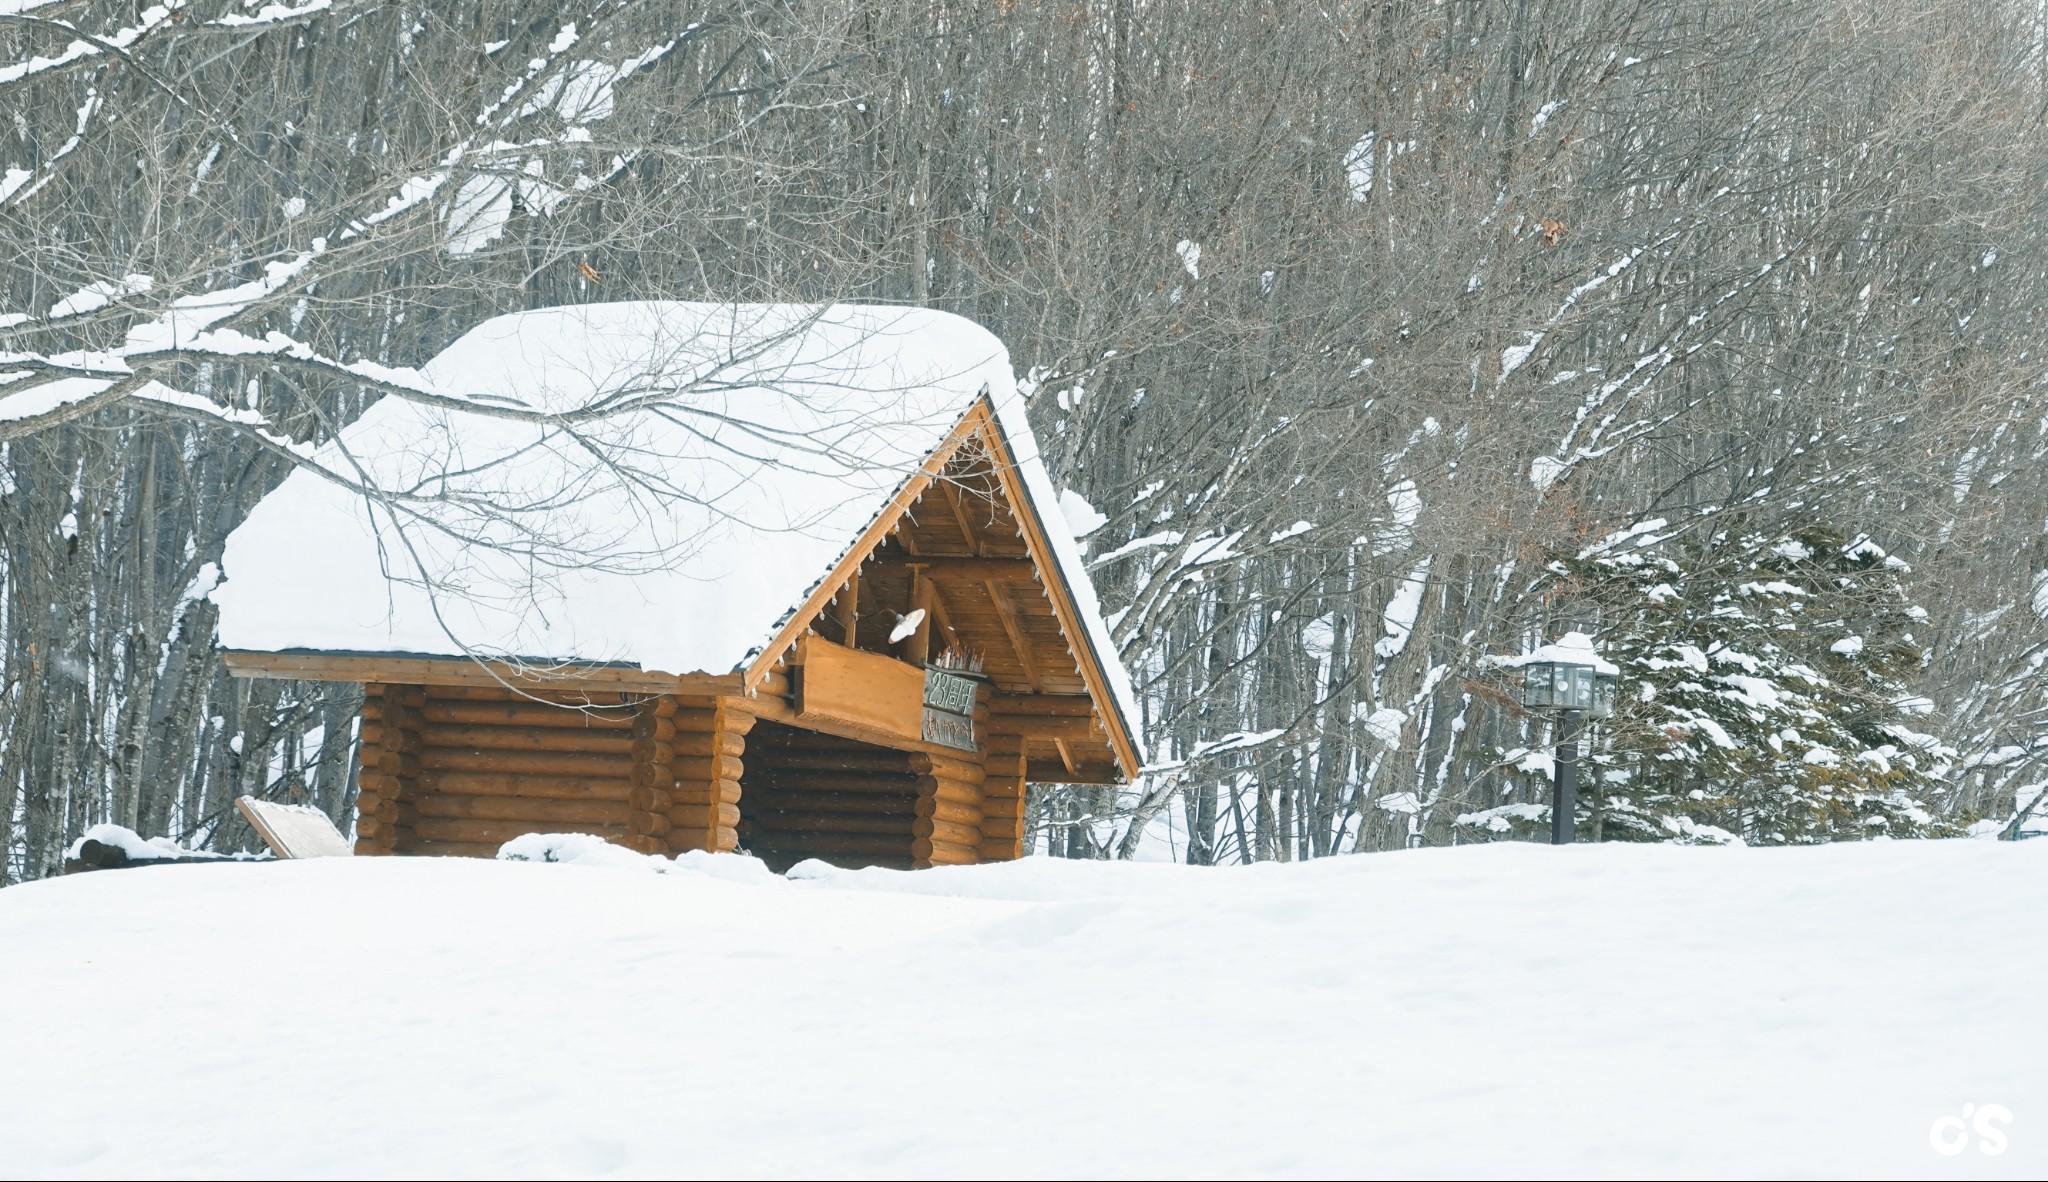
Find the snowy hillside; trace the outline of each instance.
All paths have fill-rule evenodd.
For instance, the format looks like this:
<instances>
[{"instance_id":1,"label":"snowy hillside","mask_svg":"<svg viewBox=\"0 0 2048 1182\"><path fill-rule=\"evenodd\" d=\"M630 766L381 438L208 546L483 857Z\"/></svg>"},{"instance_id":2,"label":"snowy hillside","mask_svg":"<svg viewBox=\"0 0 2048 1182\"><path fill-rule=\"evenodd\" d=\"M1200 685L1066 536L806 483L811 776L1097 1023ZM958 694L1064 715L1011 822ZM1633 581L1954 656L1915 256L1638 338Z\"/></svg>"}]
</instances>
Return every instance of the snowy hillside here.
<instances>
[{"instance_id":1,"label":"snowy hillside","mask_svg":"<svg viewBox=\"0 0 2048 1182\"><path fill-rule=\"evenodd\" d=\"M1870 843L1788 850L1502 845L1234 869L1045 860L913 873L827 871L786 882L735 856L668 866L374 859L136 869L32 883L0 893L0 1013L8 1014L0 1103L0 1173L9 1176L1376 1176L1429 1175L2040 1176L2048 1167L2048 1024L2043 1024L2041 943L2012 910L2048 890L2048 843ZM1929 1128L1967 1106L2005 1105L2013 1119L1943 1126L1958 1156L1936 1153Z\"/></svg>"}]
</instances>

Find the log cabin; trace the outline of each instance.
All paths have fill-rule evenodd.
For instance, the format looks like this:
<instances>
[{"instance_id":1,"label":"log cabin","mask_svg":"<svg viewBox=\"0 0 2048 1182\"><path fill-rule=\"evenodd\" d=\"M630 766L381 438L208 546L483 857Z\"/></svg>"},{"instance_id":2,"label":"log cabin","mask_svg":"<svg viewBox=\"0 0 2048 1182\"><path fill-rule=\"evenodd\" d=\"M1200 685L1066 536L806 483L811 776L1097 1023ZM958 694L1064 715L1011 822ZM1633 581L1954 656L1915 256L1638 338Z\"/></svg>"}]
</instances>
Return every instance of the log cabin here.
<instances>
[{"instance_id":1,"label":"log cabin","mask_svg":"<svg viewBox=\"0 0 2048 1182\"><path fill-rule=\"evenodd\" d=\"M484 322L420 370L380 374L395 388L257 505L226 543L216 601L227 665L235 676L361 683L356 853L492 857L503 842L529 832L583 832L650 854L746 850L780 871L803 859L903 869L1019 858L1028 782L1124 783L1140 763L1134 699L1026 418L1006 351L990 333L959 317L919 309L637 302L523 312Z\"/></svg>"}]
</instances>

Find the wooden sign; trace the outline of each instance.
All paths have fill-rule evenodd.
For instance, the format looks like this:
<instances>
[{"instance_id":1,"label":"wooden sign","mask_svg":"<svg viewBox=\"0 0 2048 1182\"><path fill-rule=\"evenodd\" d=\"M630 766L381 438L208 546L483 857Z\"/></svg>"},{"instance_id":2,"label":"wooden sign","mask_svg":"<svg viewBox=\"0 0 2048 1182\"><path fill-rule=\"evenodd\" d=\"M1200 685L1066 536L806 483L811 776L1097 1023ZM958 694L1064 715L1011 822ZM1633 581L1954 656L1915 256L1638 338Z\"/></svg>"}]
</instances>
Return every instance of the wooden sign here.
<instances>
[{"instance_id":1,"label":"wooden sign","mask_svg":"<svg viewBox=\"0 0 2048 1182\"><path fill-rule=\"evenodd\" d=\"M978 751L973 726L973 716L979 684L972 679L936 669L926 669L924 677L922 737L925 741L966 751Z\"/></svg>"},{"instance_id":2,"label":"wooden sign","mask_svg":"<svg viewBox=\"0 0 2048 1182\"><path fill-rule=\"evenodd\" d=\"M353 855L353 847L334 826L326 814L312 808L263 801L244 795L235 800L237 808L280 860Z\"/></svg>"}]
</instances>

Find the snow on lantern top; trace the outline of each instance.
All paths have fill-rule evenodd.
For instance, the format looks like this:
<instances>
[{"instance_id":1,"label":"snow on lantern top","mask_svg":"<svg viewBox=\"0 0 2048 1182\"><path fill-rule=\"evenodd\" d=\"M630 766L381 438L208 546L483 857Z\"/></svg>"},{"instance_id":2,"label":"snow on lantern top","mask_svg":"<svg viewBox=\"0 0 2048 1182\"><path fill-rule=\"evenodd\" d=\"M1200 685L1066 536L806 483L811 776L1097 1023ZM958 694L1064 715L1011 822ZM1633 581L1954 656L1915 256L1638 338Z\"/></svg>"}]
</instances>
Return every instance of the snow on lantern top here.
<instances>
[{"instance_id":1,"label":"snow on lantern top","mask_svg":"<svg viewBox=\"0 0 2048 1182\"><path fill-rule=\"evenodd\" d=\"M1588 635L1575 631L1520 656L1487 658L1486 665L1522 670L1522 701L1529 709L1558 709L1584 711L1592 718L1604 718L1612 715L1620 669L1600 656Z\"/></svg>"}]
</instances>

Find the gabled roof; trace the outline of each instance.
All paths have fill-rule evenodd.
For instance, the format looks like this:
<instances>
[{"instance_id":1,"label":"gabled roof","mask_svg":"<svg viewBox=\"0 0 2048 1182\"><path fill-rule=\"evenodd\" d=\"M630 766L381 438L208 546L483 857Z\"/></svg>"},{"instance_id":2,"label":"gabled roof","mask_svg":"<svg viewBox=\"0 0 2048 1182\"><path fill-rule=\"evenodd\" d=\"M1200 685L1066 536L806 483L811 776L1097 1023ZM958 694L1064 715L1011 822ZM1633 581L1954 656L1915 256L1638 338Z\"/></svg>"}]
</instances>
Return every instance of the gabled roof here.
<instances>
[{"instance_id":1,"label":"gabled roof","mask_svg":"<svg viewBox=\"0 0 2048 1182\"><path fill-rule=\"evenodd\" d=\"M1064 528L1001 341L965 318L917 308L637 302L560 308L495 317L463 336L424 368L424 386L448 397L444 405L386 396L316 456L328 470L367 475L362 484L418 494L399 505L376 502L309 469L292 473L227 540L218 603L222 644L229 650L512 657L556 663L608 663L673 674L756 673L862 561L965 438L980 437L999 455L1002 481L1076 662L1130 736L1137 733L1134 701L1074 542ZM498 409L607 412L571 426L492 416Z\"/></svg>"}]
</instances>

